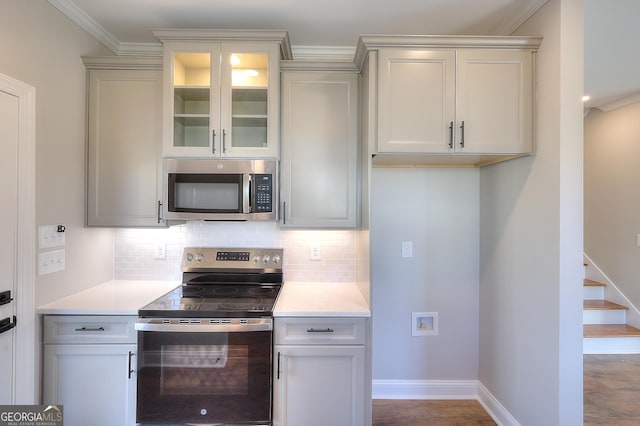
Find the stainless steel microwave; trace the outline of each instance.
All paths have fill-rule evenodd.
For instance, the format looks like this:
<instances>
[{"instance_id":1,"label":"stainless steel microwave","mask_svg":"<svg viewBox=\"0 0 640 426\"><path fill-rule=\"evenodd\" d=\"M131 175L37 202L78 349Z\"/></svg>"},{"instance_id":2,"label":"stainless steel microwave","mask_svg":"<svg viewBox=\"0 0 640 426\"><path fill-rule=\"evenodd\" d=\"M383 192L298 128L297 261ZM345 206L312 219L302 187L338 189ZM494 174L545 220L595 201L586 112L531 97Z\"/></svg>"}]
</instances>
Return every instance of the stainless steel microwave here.
<instances>
[{"instance_id":1,"label":"stainless steel microwave","mask_svg":"<svg viewBox=\"0 0 640 426\"><path fill-rule=\"evenodd\" d=\"M278 219L277 212L277 176L278 164L277 160L190 159L166 158L164 162L164 218L168 220L257 221L274 221Z\"/></svg>"}]
</instances>

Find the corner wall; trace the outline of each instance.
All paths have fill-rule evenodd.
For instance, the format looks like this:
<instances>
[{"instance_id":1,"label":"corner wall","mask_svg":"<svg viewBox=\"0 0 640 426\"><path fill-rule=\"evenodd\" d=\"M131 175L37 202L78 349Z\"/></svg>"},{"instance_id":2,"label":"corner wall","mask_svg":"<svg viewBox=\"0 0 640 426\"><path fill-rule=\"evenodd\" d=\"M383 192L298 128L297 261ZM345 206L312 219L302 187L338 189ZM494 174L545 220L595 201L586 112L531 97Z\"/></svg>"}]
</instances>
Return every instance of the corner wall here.
<instances>
[{"instance_id":1,"label":"corner wall","mask_svg":"<svg viewBox=\"0 0 640 426\"><path fill-rule=\"evenodd\" d=\"M113 268L113 230L84 228L85 152L86 92L84 68L81 55L109 55L110 51L52 6L46 1L3 0L0 20L0 72L36 88L36 226L64 224L67 228L65 249L66 267L64 271L36 277L35 306L111 279Z\"/></svg>"},{"instance_id":2,"label":"corner wall","mask_svg":"<svg viewBox=\"0 0 640 426\"><path fill-rule=\"evenodd\" d=\"M583 9L582 0L550 0L518 30L517 35L540 35L544 37L537 59L537 155L483 168L480 174L480 353L479 375L481 384L512 417L505 422L526 425L582 425L582 107L581 103L583 67Z\"/></svg>"}]
</instances>

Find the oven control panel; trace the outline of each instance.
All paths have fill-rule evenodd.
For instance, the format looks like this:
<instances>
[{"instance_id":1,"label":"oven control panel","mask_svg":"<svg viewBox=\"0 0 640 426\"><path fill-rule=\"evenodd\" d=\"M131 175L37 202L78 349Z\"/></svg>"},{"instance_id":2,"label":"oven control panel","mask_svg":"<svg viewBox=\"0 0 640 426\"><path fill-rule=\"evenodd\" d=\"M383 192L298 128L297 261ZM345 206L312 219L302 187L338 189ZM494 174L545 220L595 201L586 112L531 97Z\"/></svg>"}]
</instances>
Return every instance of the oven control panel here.
<instances>
[{"instance_id":1,"label":"oven control panel","mask_svg":"<svg viewBox=\"0 0 640 426\"><path fill-rule=\"evenodd\" d=\"M181 268L183 272L190 272L198 270L223 268L246 269L271 269L282 270L282 265L283 249L263 248L224 248L202 247L188 247L184 249Z\"/></svg>"}]
</instances>

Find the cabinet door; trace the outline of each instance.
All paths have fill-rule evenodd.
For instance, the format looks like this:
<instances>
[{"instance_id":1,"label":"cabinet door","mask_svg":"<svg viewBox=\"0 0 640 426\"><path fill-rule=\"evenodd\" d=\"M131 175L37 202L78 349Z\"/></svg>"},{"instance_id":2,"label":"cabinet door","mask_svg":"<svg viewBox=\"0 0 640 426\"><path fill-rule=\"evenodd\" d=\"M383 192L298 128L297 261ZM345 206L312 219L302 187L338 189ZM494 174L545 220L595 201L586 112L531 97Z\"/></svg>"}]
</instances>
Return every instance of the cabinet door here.
<instances>
[{"instance_id":1,"label":"cabinet door","mask_svg":"<svg viewBox=\"0 0 640 426\"><path fill-rule=\"evenodd\" d=\"M222 45L221 119L221 155L225 157L244 157L275 158L279 157L279 115L280 105L279 46L272 43L226 43Z\"/></svg>"},{"instance_id":2,"label":"cabinet door","mask_svg":"<svg viewBox=\"0 0 640 426\"><path fill-rule=\"evenodd\" d=\"M219 43L165 43L164 58L164 121L163 126L164 156L179 156L210 157L219 153L221 132L220 127L220 47Z\"/></svg>"},{"instance_id":3,"label":"cabinet door","mask_svg":"<svg viewBox=\"0 0 640 426\"><path fill-rule=\"evenodd\" d=\"M159 203L161 199L161 146L160 142L161 122L162 73L158 71L138 70L90 70L89 75L89 93L87 219L87 226L120 226L143 227L164 226L159 219Z\"/></svg>"},{"instance_id":4,"label":"cabinet door","mask_svg":"<svg viewBox=\"0 0 640 426\"><path fill-rule=\"evenodd\" d=\"M228 157L277 158L279 154L279 49L278 43L165 43L165 93L164 156L205 158L210 157Z\"/></svg>"},{"instance_id":5,"label":"cabinet door","mask_svg":"<svg viewBox=\"0 0 640 426\"><path fill-rule=\"evenodd\" d=\"M354 73L307 72L285 72L283 76L283 132L281 166L281 199L283 203L282 227L327 228L339 228L356 227L358 223L358 205L357 182L358 170L357 129L358 118L357 77Z\"/></svg>"},{"instance_id":6,"label":"cabinet door","mask_svg":"<svg viewBox=\"0 0 640 426\"><path fill-rule=\"evenodd\" d=\"M468 153L512 154L527 154L533 152L533 60L531 51L461 49L458 51L457 98L456 151ZM464 121L464 137L462 133L462 125Z\"/></svg>"},{"instance_id":7,"label":"cabinet door","mask_svg":"<svg viewBox=\"0 0 640 426\"><path fill-rule=\"evenodd\" d=\"M277 345L274 378L274 426L296 426L300 425L311 426L364 426L364 367L365 363L364 346L301 346Z\"/></svg>"},{"instance_id":8,"label":"cabinet door","mask_svg":"<svg viewBox=\"0 0 640 426\"><path fill-rule=\"evenodd\" d=\"M44 345L44 365L43 404L63 404L65 424L76 425L111 426L116 425L135 425L136 385L135 372L135 361L136 345Z\"/></svg>"},{"instance_id":9,"label":"cabinet door","mask_svg":"<svg viewBox=\"0 0 640 426\"><path fill-rule=\"evenodd\" d=\"M453 140L452 132L454 119L455 83L455 50L412 50L389 48L379 50L378 115L378 136L377 151L381 153L446 153L450 151Z\"/></svg>"}]
</instances>

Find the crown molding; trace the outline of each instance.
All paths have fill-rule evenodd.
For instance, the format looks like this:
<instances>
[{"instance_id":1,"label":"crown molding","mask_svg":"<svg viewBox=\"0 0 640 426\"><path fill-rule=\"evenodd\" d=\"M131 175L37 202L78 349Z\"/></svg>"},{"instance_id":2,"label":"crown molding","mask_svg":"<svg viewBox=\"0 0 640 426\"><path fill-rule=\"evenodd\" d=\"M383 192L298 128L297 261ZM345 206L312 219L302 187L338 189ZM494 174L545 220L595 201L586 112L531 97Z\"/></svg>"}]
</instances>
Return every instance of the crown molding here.
<instances>
[{"instance_id":1,"label":"crown molding","mask_svg":"<svg viewBox=\"0 0 640 426\"><path fill-rule=\"evenodd\" d=\"M608 112L612 110L632 104L640 101L640 92L637 92L630 95L626 95L617 99L598 106L596 107L604 112Z\"/></svg>"},{"instance_id":2,"label":"crown molding","mask_svg":"<svg viewBox=\"0 0 640 426\"><path fill-rule=\"evenodd\" d=\"M61 12L116 54L119 53L120 42L74 3L70 0L48 0L50 4Z\"/></svg>"},{"instance_id":3,"label":"crown molding","mask_svg":"<svg viewBox=\"0 0 640 426\"><path fill-rule=\"evenodd\" d=\"M516 30L523 24L534 14L548 2L548 0L540 0L530 5L530 7L524 10L520 13L516 15L510 20L503 22L502 24L495 28L492 34L499 35L510 35Z\"/></svg>"},{"instance_id":4,"label":"crown molding","mask_svg":"<svg viewBox=\"0 0 640 426\"><path fill-rule=\"evenodd\" d=\"M357 73L358 70L352 60L343 60L325 59L285 60L280 61L280 71L315 71L338 72L348 72Z\"/></svg>"},{"instance_id":5,"label":"crown molding","mask_svg":"<svg viewBox=\"0 0 640 426\"><path fill-rule=\"evenodd\" d=\"M127 55L125 56L83 56L82 59L86 69L118 69L125 70L130 69L163 71L163 60L162 56L139 56Z\"/></svg>"},{"instance_id":6,"label":"crown molding","mask_svg":"<svg viewBox=\"0 0 640 426\"><path fill-rule=\"evenodd\" d=\"M325 60L330 61L352 61L355 53L355 46L292 46L293 58L296 60L317 60L321 61Z\"/></svg>"}]
</instances>

